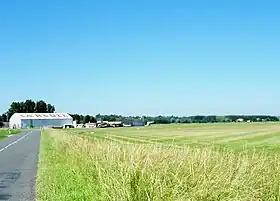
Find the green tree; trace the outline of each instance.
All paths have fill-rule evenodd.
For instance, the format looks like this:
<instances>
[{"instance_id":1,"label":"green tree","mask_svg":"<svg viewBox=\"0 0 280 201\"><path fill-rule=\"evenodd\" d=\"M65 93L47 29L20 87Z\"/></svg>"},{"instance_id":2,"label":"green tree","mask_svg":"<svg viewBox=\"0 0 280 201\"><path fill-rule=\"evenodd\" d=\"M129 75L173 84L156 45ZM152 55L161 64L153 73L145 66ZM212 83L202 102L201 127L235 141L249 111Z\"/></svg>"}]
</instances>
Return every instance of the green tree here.
<instances>
[{"instance_id":1,"label":"green tree","mask_svg":"<svg viewBox=\"0 0 280 201\"><path fill-rule=\"evenodd\" d=\"M91 119L90 115L85 115L83 119L83 124L88 123L89 123Z\"/></svg>"},{"instance_id":2,"label":"green tree","mask_svg":"<svg viewBox=\"0 0 280 201\"><path fill-rule=\"evenodd\" d=\"M26 111L24 112L29 113L35 113L35 111L36 107L35 109L36 103L34 101L29 99L30 100L26 100L24 104L25 106Z\"/></svg>"},{"instance_id":3,"label":"green tree","mask_svg":"<svg viewBox=\"0 0 280 201\"><path fill-rule=\"evenodd\" d=\"M70 114L70 115L73 119L73 120L77 121L78 125L79 124L81 123L81 119L79 114ZM83 119L83 118L82 117L82 119Z\"/></svg>"},{"instance_id":4,"label":"green tree","mask_svg":"<svg viewBox=\"0 0 280 201\"><path fill-rule=\"evenodd\" d=\"M55 107L53 105L49 104L47 104L47 113L54 113L55 111Z\"/></svg>"},{"instance_id":5,"label":"green tree","mask_svg":"<svg viewBox=\"0 0 280 201\"><path fill-rule=\"evenodd\" d=\"M6 113L2 113L4 114L0 115L0 121L3 122L7 122L8 120L7 114Z\"/></svg>"},{"instance_id":6,"label":"green tree","mask_svg":"<svg viewBox=\"0 0 280 201\"><path fill-rule=\"evenodd\" d=\"M40 100L36 102L35 111L37 113L46 113L47 111L47 105L45 101L41 100Z\"/></svg>"},{"instance_id":7,"label":"green tree","mask_svg":"<svg viewBox=\"0 0 280 201\"><path fill-rule=\"evenodd\" d=\"M96 123L97 122L94 116L90 116L90 122L92 123Z\"/></svg>"},{"instance_id":8,"label":"green tree","mask_svg":"<svg viewBox=\"0 0 280 201\"><path fill-rule=\"evenodd\" d=\"M21 113L21 108L20 110L21 107L19 102L12 102L9 109L8 110L7 115L8 113L8 118L9 120L11 116L15 113Z\"/></svg>"},{"instance_id":9,"label":"green tree","mask_svg":"<svg viewBox=\"0 0 280 201\"><path fill-rule=\"evenodd\" d=\"M11 116L15 113L46 113L50 112L52 113L55 111L55 107L53 105L49 104L42 100L35 102L32 100L28 99L28 100L20 102L12 102L9 109L8 110L5 114L7 116L4 116L7 122L9 120ZM2 116L3 118L3 115Z\"/></svg>"}]
</instances>

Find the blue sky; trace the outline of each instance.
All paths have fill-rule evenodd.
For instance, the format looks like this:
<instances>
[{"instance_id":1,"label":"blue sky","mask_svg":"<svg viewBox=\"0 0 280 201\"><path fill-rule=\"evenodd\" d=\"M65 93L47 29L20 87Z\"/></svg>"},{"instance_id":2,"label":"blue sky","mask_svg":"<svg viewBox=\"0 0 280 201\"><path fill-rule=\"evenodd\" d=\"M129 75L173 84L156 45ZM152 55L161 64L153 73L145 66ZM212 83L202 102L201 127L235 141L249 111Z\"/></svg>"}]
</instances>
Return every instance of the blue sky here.
<instances>
[{"instance_id":1,"label":"blue sky","mask_svg":"<svg viewBox=\"0 0 280 201\"><path fill-rule=\"evenodd\" d=\"M114 113L128 115L154 115L239 114L265 114L280 115L280 94L279 87L280 63L280 2L251 0L219 1L153 0L131 1L127 0L79 1L19 1L12 0L8 1L0 1L0 64L1 86L0 112L5 111L11 102L29 99L37 100L42 99L55 105L58 112L101 114Z\"/></svg>"}]
</instances>

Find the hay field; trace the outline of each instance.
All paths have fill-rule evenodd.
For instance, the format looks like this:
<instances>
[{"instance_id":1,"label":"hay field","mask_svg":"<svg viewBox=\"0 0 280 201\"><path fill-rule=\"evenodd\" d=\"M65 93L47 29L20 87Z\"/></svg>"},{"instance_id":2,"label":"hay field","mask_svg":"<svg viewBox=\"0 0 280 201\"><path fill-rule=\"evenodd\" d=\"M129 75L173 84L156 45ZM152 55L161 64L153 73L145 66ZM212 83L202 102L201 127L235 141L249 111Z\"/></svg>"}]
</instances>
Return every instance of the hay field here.
<instances>
[{"instance_id":1,"label":"hay field","mask_svg":"<svg viewBox=\"0 0 280 201\"><path fill-rule=\"evenodd\" d=\"M272 123L260 124L230 124L156 125L149 127L125 128L50 130L45 130L42 137L37 184L37 190L38 200L76 201L74 200L101 201L111 200L120 201L152 201L210 201L215 200L250 201L263 200L267 201L280 200L280 169L279 134L280 124Z\"/></svg>"}]
</instances>

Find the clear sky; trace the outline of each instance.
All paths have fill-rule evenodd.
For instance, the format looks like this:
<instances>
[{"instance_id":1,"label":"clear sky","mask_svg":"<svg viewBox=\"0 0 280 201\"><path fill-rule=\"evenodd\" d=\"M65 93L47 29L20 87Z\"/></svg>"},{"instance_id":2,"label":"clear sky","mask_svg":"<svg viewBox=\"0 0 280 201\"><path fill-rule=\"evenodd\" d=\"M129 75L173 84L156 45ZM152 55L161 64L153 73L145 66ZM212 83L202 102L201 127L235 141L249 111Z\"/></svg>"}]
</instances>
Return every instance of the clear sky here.
<instances>
[{"instance_id":1,"label":"clear sky","mask_svg":"<svg viewBox=\"0 0 280 201\"><path fill-rule=\"evenodd\" d=\"M184 0L145 0L137 1L125 0L75 1L57 0L34 1L10 0L0 2L0 69L1 81L0 112L4 112L12 101L19 101L29 99L37 100L42 99L56 106L58 112L101 114L114 113L128 115L154 115L239 114L265 114L280 115L280 1L236 0L232 1Z\"/></svg>"}]
</instances>

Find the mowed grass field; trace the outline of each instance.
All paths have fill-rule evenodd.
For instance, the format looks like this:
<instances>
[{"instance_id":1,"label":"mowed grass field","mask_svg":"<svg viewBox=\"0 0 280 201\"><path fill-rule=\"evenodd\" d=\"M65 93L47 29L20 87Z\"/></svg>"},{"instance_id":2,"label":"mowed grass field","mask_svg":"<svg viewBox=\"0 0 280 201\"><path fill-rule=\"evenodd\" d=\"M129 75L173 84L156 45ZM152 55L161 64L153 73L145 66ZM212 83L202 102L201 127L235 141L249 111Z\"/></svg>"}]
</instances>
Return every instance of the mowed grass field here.
<instances>
[{"instance_id":1,"label":"mowed grass field","mask_svg":"<svg viewBox=\"0 0 280 201\"><path fill-rule=\"evenodd\" d=\"M235 123L231 124L184 124L162 125L154 125L150 127L115 128L99 129L92 130L86 129L79 129L70 132L73 134L83 135L95 140L103 140L123 143L162 144L168 146L180 147L191 146L210 146L230 148L237 150L248 149L266 149L266 151L273 150L278 150L280 147L280 123Z\"/></svg>"},{"instance_id":2,"label":"mowed grass field","mask_svg":"<svg viewBox=\"0 0 280 201\"><path fill-rule=\"evenodd\" d=\"M189 201L202 200L280 200L280 123L236 123L232 124L190 124L156 125L148 127L88 129L45 130L42 138L37 187L38 200L80 200L127 200L131 201L146 200L185 200Z\"/></svg>"}]
</instances>

